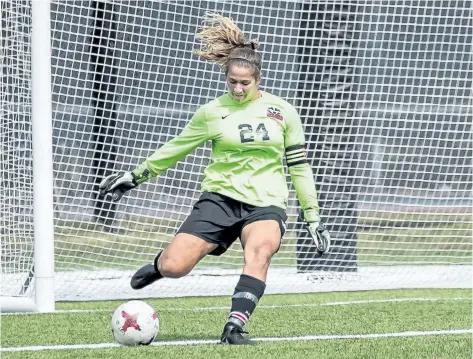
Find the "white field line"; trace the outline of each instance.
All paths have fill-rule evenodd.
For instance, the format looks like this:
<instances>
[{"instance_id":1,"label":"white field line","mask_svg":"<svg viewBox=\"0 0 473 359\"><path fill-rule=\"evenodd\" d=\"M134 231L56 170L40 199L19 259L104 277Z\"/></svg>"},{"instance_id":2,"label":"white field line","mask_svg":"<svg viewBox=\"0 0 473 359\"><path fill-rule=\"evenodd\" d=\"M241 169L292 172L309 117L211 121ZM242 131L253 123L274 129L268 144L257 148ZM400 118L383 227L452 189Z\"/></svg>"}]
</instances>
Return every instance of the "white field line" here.
<instances>
[{"instance_id":1,"label":"white field line","mask_svg":"<svg viewBox=\"0 0 473 359\"><path fill-rule=\"evenodd\" d=\"M387 333L336 335L319 335L288 337L277 337L255 338L253 339L259 342L278 342L301 341L331 340L350 339L375 339L382 338L405 337L433 336L436 335L452 335L469 334L473 333L473 329L453 329L451 330L423 331L411 331L392 333ZM120 347L120 345L115 343L101 343L99 344L88 344L66 345L15 347L0 348L0 352L18 352L31 351L54 350L98 349ZM158 341L151 344L151 346L187 346L192 345L215 344L220 342L217 340L182 340L180 341Z\"/></svg>"},{"instance_id":2,"label":"white field line","mask_svg":"<svg viewBox=\"0 0 473 359\"><path fill-rule=\"evenodd\" d=\"M389 303L410 302L422 302L445 301L471 301L473 298L461 297L440 297L436 298L395 298L391 299L369 300L329 302L321 303L292 304L282 305L259 305L257 310L264 309L290 308L303 307L314 307L337 306L343 306L363 304ZM200 307L178 308L162 308L157 311L209 311L228 310L230 306L215 306L211 307ZM89 309L72 309L70 310L57 310L49 314L74 313L85 313L108 312L114 311L111 309L99 309L95 310L93 309L87 310ZM2 316L11 315L26 315L43 314L41 313L1 313Z\"/></svg>"}]
</instances>

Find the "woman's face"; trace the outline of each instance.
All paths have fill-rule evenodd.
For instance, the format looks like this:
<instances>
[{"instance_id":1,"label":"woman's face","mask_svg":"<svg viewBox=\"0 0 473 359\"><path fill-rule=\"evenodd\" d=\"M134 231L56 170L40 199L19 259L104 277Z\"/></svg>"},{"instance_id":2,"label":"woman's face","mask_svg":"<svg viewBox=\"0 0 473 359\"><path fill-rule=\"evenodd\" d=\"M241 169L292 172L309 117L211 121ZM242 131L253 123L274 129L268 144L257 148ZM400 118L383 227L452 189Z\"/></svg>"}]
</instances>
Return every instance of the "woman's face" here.
<instances>
[{"instance_id":1,"label":"woman's face","mask_svg":"<svg viewBox=\"0 0 473 359\"><path fill-rule=\"evenodd\" d=\"M227 71L226 80L229 96L234 100L239 103L243 103L248 102L260 96L258 90L259 88L260 80L256 81L253 69L235 65L230 65Z\"/></svg>"}]
</instances>

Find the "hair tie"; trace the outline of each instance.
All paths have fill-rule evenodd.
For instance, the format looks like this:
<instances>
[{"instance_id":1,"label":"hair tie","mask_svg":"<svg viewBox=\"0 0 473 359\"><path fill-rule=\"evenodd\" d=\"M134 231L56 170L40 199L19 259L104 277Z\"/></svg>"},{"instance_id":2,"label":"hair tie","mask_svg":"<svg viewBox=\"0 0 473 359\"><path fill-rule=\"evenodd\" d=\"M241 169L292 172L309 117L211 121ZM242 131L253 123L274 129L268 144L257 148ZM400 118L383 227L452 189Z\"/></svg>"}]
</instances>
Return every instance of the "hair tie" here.
<instances>
[{"instance_id":1,"label":"hair tie","mask_svg":"<svg viewBox=\"0 0 473 359\"><path fill-rule=\"evenodd\" d=\"M241 46L244 47L251 47L252 50L256 50L256 45L254 41L250 41L250 42L243 45Z\"/></svg>"}]
</instances>

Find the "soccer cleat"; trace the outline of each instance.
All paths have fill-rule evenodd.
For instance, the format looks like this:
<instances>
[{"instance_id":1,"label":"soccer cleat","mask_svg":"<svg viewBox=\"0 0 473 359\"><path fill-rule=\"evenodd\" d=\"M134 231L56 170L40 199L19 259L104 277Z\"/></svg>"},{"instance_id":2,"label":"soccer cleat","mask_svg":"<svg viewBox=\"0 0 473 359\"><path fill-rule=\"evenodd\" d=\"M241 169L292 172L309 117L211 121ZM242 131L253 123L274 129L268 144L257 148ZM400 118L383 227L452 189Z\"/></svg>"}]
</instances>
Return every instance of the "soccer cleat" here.
<instances>
[{"instance_id":1,"label":"soccer cleat","mask_svg":"<svg viewBox=\"0 0 473 359\"><path fill-rule=\"evenodd\" d=\"M231 323L227 323L224 328L221 338L221 344L240 345L252 345L257 343L242 334L247 334L249 333L242 328Z\"/></svg>"},{"instance_id":2,"label":"soccer cleat","mask_svg":"<svg viewBox=\"0 0 473 359\"><path fill-rule=\"evenodd\" d=\"M162 278L159 272L156 271L153 264L147 264L136 271L131 280L130 284L132 288L136 290L141 289L149 285Z\"/></svg>"}]
</instances>

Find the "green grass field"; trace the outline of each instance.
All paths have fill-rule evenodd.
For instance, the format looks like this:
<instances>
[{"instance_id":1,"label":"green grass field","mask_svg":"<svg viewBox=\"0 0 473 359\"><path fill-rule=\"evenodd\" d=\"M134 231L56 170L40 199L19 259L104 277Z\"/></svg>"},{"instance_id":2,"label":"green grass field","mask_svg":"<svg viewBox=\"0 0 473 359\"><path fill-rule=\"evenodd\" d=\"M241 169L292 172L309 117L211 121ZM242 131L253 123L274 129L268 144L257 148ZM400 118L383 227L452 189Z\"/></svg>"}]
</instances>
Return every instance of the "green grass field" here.
<instances>
[{"instance_id":1,"label":"green grass field","mask_svg":"<svg viewBox=\"0 0 473 359\"><path fill-rule=\"evenodd\" d=\"M135 358L260 358L397 358L460 359L472 357L472 290L407 290L341 292L289 295L265 295L247 327L252 338L260 339L258 345L250 347L231 347L216 344L227 316L230 302L228 297L204 297L145 300L159 312L161 328L157 341L150 347L118 347L110 333L110 315L122 301L84 302L66 302L57 304L58 313L51 314L1 315L1 358L24 359L65 358L102 358L106 359ZM472 233L471 214L439 215L402 214L385 218L380 214L366 213L360 216L358 224L357 259L359 266L391 262L410 264L419 261L423 264L472 264ZM120 233L106 233L94 224L77 228L68 224L58 224L55 235L56 247L56 269L66 270L108 267L127 269L134 269L146 261L152 261L154 254L153 248L161 248L171 239L178 222L153 219L148 223L141 218L121 223ZM295 232L288 232L287 238L272 265L295 266ZM218 263L219 267L242 265L241 254L236 264L236 259ZM206 267L214 265L213 258L206 258L199 265Z\"/></svg>"},{"instance_id":2,"label":"green grass field","mask_svg":"<svg viewBox=\"0 0 473 359\"><path fill-rule=\"evenodd\" d=\"M44 314L1 315L1 359L89 358L117 359L124 358L226 358L370 358L422 358L435 359L444 358L461 359L472 358L472 291L467 289L421 290L405 290L342 292L264 296L247 327L252 338L260 339L256 346L235 347L216 344L227 315L230 301L229 297L201 297L146 300L159 314L161 328L156 342L150 347L120 347L115 344L110 332L110 315L122 301L83 302L57 303L58 313ZM40 346L35 350L27 350L31 346Z\"/></svg>"}]
</instances>

